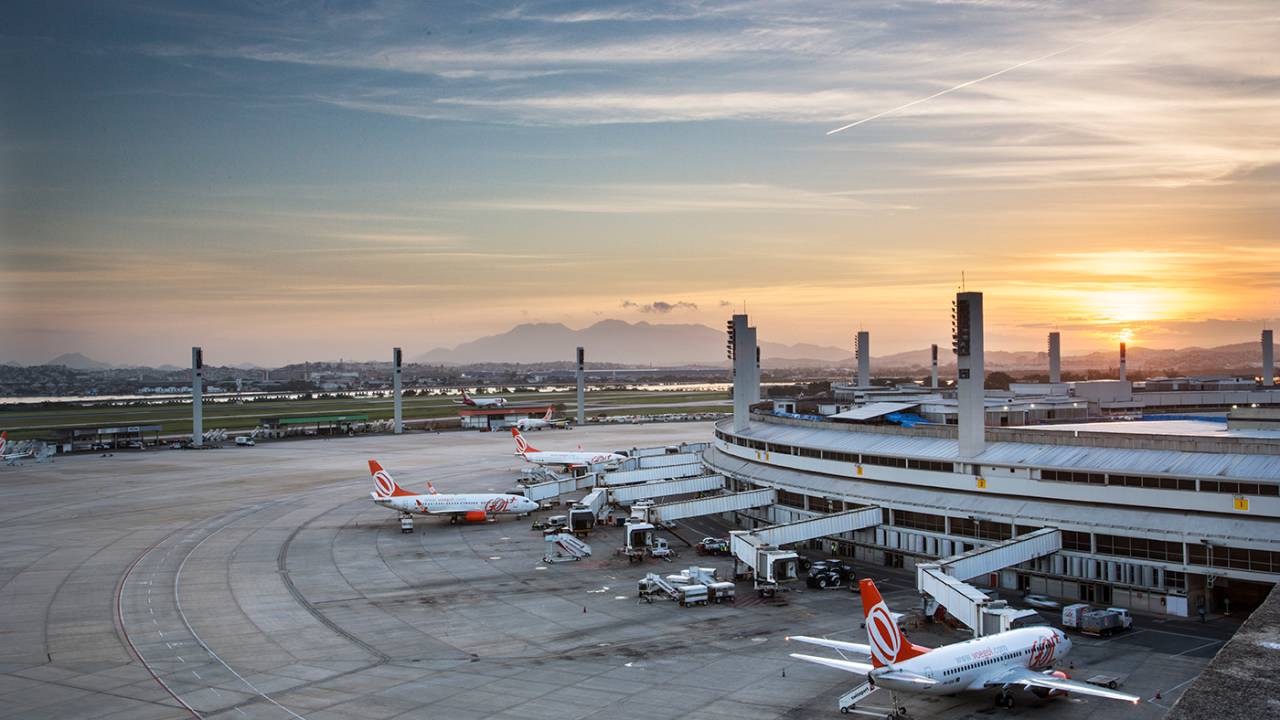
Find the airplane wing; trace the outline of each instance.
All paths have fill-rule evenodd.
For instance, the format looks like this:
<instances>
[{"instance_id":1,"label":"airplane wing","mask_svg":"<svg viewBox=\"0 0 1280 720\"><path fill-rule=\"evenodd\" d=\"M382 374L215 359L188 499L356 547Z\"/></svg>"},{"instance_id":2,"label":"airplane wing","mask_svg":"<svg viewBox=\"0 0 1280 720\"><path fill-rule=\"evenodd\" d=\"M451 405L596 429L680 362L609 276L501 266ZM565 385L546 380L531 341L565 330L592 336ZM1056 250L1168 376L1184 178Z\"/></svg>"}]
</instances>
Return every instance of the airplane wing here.
<instances>
[{"instance_id":1,"label":"airplane wing","mask_svg":"<svg viewBox=\"0 0 1280 720\"><path fill-rule=\"evenodd\" d=\"M1020 685L1026 688L1037 687L1080 695L1087 695L1131 702L1137 704L1142 699L1133 695L1077 681L1056 677L1047 673L1034 671L1027 668L1011 668L990 677L983 684L988 687L1000 685Z\"/></svg>"},{"instance_id":2,"label":"airplane wing","mask_svg":"<svg viewBox=\"0 0 1280 720\"><path fill-rule=\"evenodd\" d=\"M873 666L869 663L865 663L843 660L807 655L803 654L791 653L790 657L843 670L847 672L851 672L866 675L873 671Z\"/></svg>"},{"instance_id":3,"label":"airplane wing","mask_svg":"<svg viewBox=\"0 0 1280 720\"><path fill-rule=\"evenodd\" d=\"M805 636L789 636L785 639L789 641L794 641L826 647L840 651L858 655L864 657L870 657L870 646L866 644L862 644Z\"/></svg>"}]
</instances>

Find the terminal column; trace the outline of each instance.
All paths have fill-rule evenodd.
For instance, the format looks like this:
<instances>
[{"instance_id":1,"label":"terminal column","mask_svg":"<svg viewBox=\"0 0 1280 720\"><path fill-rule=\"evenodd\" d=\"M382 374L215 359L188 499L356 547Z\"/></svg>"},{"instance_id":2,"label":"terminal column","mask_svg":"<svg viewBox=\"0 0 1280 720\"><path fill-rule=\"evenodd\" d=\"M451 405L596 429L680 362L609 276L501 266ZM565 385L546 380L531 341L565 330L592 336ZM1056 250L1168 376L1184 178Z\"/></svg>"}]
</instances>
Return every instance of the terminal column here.
<instances>
[{"instance_id":1,"label":"terminal column","mask_svg":"<svg viewBox=\"0 0 1280 720\"><path fill-rule=\"evenodd\" d=\"M576 424L582 427L585 423L585 361L584 348L580 346L576 348L576 402L577 406L576 419Z\"/></svg>"},{"instance_id":2,"label":"terminal column","mask_svg":"<svg viewBox=\"0 0 1280 720\"><path fill-rule=\"evenodd\" d=\"M1274 360L1274 352L1273 331L1269 329L1262 331L1261 337L1262 351L1262 386L1273 386L1275 373Z\"/></svg>"},{"instance_id":3,"label":"terminal column","mask_svg":"<svg viewBox=\"0 0 1280 720\"><path fill-rule=\"evenodd\" d=\"M201 347L192 347L192 444L196 447L202 447L203 443L202 414L203 374L203 360Z\"/></svg>"},{"instance_id":4,"label":"terminal column","mask_svg":"<svg viewBox=\"0 0 1280 720\"><path fill-rule=\"evenodd\" d=\"M1053 384L1057 384L1061 382L1061 357L1060 332L1051 332L1048 336L1049 376L1049 383Z\"/></svg>"},{"instance_id":5,"label":"terminal column","mask_svg":"<svg viewBox=\"0 0 1280 720\"><path fill-rule=\"evenodd\" d=\"M871 387L870 348L869 331L858 331L855 344L855 354L857 361L857 387L862 388Z\"/></svg>"},{"instance_id":6,"label":"terminal column","mask_svg":"<svg viewBox=\"0 0 1280 720\"><path fill-rule=\"evenodd\" d=\"M954 350L957 356L958 439L960 455L964 458L972 458L982 453L985 446L985 417L983 319L983 295L979 292L963 292L957 294L954 308L953 325Z\"/></svg>"},{"instance_id":7,"label":"terminal column","mask_svg":"<svg viewBox=\"0 0 1280 720\"><path fill-rule=\"evenodd\" d=\"M934 389L938 388L938 344L931 344L931 375L930 388Z\"/></svg>"},{"instance_id":8,"label":"terminal column","mask_svg":"<svg viewBox=\"0 0 1280 720\"><path fill-rule=\"evenodd\" d=\"M750 405L759 397L759 358L756 340L756 328L747 326L748 318L746 314L733 315L727 325L728 335L727 352L733 366L733 420L734 430L739 432L747 429L749 422Z\"/></svg>"},{"instance_id":9,"label":"terminal column","mask_svg":"<svg viewBox=\"0 0 1280 720\"><path fill-rule=\"evenodd\" d=\"M403 430L402 399L402 349L396 346L393 350L392 366L393 378L394 434L402 434Z\"/></svg>"}]
</instances>

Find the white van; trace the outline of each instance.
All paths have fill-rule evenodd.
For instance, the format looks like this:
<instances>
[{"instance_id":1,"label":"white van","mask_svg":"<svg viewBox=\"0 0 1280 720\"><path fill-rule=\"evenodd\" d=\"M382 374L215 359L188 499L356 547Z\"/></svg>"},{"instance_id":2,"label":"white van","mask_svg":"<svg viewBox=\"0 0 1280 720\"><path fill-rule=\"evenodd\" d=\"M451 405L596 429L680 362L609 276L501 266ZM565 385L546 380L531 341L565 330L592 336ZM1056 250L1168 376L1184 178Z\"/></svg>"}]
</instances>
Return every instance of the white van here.
<instances>
[{"instance_id":1,"label":"white van","mask_svg":"<svg viewBox=\"0 0 1280 720\"><path fill-rule=\"evenodd\" d=\"M235 441L236 445L243 446L252 446L256 445L254 439L248 436L236 436Z\"/></svg>"}]
</instances>

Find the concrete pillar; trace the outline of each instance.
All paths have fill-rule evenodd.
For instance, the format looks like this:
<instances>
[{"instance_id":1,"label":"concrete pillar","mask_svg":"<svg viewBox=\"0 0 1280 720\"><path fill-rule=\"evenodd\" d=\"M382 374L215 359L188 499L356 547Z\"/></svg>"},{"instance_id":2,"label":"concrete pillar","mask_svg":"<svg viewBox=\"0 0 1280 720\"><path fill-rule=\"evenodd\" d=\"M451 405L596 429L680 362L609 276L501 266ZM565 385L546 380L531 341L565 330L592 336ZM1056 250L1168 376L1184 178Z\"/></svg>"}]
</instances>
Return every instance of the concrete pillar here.
<instances>
[{"instance_id":1,"label":"concrete pillar","mask_svg":"<svg viewBox=\"0 0 1280 720\"><path fill-rule=\"evenodd\" d=\"M985 447L984 356L983 331L983 295L979 292L960 292L956 297L953 325L954 350L957 356L958 433L960 457L972 458L982 453Z\"/></svg>"},{"instance_id":2,"label":"concrete pillar","mask_svg":"<svg viewBox=\"0 0 1280 720\"><path fill-rule=\"evenodd\" d=\"M393 380L394 434L402 434L403 430L402 395L402 349L396 346L393 350L392 364Z\"/></svg>"},{"instance_id":3,"label":"concrete pillar","mask_svg":"<svg viewBox=\"0 0 1280 720\"><path fill-rule=\"evenodd\" d=\"M1061 382L1061 357L1060 332L1051 332L1048 336L1049 378L1049 382L1056 384Z\"/></svg>"},{"instance_id":4,"label":"concrete pillar","mask_svg":"<svg viewBox=\"0 0 1280 720\"><path fill-rule=\"evenodd\" d=\"M930 388L934 389L938 388L938 344L931 344L931 375Z\"/></svg>"},{"instance_id":5,"label":"concrete pillar","mask_svg":"<svg viewBox=\"0 0 1280 720\"><path fill-rule=\"evenodd\" d=\"M760 350L757 339L757 329L753 326L746 328L748 347L753 348L753 355L754 361L752 365L752 371L751 378L747 385L750 401L752 404L760 402L761 398L760 384L761 380L760 357Z\"/></svg>"},{"instance_id":6,"label":"concrete pillar","mask_svg":"<svg viewBox=\"0 0 1280 720\"><path fill-rule=\"evenodd\" d=\"M729 336L728 353L733 365L733 426L735 431L740 432L747 429L749 422L750 405L759 394L759 385L757 371L757 353L755 328L747 326L748 318L746 314L733 315L727 326Z\"/></svg>"},{"instance_id":7,"label":"concrete pillar","mask_svg":"<svg viewBox=\"0 0 1280 720\"><path fill-rule=\"evenodd\" d=\"M201 447L203 443L202 410L203 380L203 359L201 347L192 347L192 444L196 447Z\"/></svg>"},{"instance_id":8,"label":"concrete pillar","mask_svg":"<svg viewBox=\"0 0 1280 720\"><path fill-rule=\"evenodd\" d=\"M576 423L580 426L585 425L586 416L585 413L585 356L583 347L576 347L576 402L577 406L576 417Z\"/></svg>"},{"instance_id":9,"label":"concrete pillar","mask_svg":"<svg viewBox=\"0 0 1280 720\"><path fill-rule=\"evenodd\" d=\"M1262 382L1263 386L1273 386L1275 374L1274 359L1274 350L1273 331L1269 329L1262 331L1261 335L1262 353Z\"/></svg>"},{"instance_id":10,"label":"concrete pillar","mask_svg":"<svg viewBox=\"0 0 1280 720\"><path fill-rule=\"evenodd\" d=\"M1119 379L1122 381L1126 380L1127 372L1127 352L1126 343L1122 342L1120 346L1119 373Z\"/></svg>"},{"instance_id":11,"label":"concrete pillar","mask_svg":"<svg viewBox=\"0 0 1280 720\"><path fill-rule=\"evenodd\" d=\"M855 349L855 353L858 369L857 386L861 388L871 387L870 354L870 348L869 331L858 331L856 338Z\"/></svg>"}]
</instances>

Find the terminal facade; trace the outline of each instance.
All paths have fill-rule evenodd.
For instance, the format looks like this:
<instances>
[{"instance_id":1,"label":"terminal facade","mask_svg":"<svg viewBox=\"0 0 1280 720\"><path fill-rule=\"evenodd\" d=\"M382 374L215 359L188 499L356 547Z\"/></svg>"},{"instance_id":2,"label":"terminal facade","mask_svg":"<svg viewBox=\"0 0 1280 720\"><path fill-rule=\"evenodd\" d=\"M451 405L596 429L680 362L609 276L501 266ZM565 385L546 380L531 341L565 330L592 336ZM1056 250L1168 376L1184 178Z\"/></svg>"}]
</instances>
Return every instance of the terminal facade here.
<instances>
[{"instance_id":1,"label":"terminal facade","mask_svg":"<svg viewBox=\"0 0 1280 720\"><path fill-rule=\"evenodd\" d=\"M988 427L982 420L988 402L972 389L981 387L981 297L971 323L973 355L961 367L958 424L921 423L909 428L874 418L859 424L775 411L772 404L757 404L716 425L714 442L702 458L709 471L725 475L730 491L776 489L777 505L737 514L736 521L746 529L862 507L880 507L882 520L877 526L814 542L814 547L875 565L914 568L1051 527L1061 532L1061 549L969 580L972 584L1176 616L1251 611L1280 579L1280 435L1187 432L1178 435L1088 430L1058 431L1028 427ZM735 396L739 377L754 378L735 369ZM753 348L739 348L738 355L753 354Z\"/></svg>"}]
</instances>

